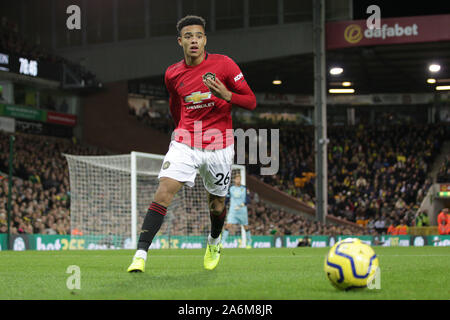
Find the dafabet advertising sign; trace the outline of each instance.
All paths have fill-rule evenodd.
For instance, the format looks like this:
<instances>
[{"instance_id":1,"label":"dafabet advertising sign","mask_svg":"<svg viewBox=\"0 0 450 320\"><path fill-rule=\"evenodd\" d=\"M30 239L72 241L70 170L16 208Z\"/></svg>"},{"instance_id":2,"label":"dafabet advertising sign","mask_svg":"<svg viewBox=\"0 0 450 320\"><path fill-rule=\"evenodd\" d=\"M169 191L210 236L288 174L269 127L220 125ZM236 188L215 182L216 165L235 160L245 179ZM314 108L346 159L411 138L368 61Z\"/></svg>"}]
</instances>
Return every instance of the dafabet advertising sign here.
<instances>
[{"instance_id":1,"label":"dafabet advertising sign","mask_svg":"<svg viewBox=\"0 0 450 320\"><path fill-rule=\"evenodd\" d=\"M389 44L396 44L425 42L450 41L450 15L434 15L432 16L419 16L413 17L391 18L381 19L379 28L368 28L366 20L342 21L326 23L326 44L328 50L356 46L367 46Z\"/></svg>"}]
</instances>

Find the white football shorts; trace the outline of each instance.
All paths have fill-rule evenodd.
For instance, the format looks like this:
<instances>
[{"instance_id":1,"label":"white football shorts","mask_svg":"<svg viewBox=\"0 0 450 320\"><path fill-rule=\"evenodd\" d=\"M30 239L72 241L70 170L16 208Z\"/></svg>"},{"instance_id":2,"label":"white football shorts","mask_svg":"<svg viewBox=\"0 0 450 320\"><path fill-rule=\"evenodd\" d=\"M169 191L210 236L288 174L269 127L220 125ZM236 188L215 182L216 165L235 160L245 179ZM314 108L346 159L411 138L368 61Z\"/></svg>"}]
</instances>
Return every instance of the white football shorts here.
<instances>
[{"instance_id":1,"label":"white football shorts","mask_svg":"<svg viewBox=\"0 0 450 320\"><path fill-rule=\"evenodd\" d=\"M205 150L197 148L192 148L185 144L172 140L169 146L169 149L164 159L158 178L164 177L168 177L183 183L190 187L195 186L195 179L198 172L202 178L204 186L209 193L223 197L227 195L230 185L232 172L231 172L234 159L234 144L223 149L215 150Z\"/></svg>"}]
</instances>

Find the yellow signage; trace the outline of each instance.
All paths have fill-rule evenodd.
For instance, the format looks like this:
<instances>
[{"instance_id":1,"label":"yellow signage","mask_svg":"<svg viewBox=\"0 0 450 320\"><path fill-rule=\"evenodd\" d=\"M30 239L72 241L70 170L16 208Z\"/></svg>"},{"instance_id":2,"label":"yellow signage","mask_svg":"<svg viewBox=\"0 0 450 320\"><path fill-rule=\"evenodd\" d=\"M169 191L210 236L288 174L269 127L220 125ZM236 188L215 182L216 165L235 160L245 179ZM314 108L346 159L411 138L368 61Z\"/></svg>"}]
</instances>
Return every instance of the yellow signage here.
<instances>
[{"instance_id":1,"label":"yellow signage","mask_svg":"<svg viewBox=\"0 0 450 320\"><path fill-rule=\"evenodd\" d=\"M359 42L363 37L362 30L360 26L355 24L349 24L351 25L347 26L344 32L344 37L346 41L353 44Z\"/></svg>"}]
</instances>

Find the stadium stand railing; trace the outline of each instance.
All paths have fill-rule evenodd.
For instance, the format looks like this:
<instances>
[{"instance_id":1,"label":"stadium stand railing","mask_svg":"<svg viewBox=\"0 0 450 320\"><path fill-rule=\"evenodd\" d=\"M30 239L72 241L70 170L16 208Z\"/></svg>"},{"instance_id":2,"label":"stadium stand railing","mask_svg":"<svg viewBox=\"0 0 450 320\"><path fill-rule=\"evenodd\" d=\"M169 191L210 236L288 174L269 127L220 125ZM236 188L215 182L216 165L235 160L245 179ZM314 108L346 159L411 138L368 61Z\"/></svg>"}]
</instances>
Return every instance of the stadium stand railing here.
<instances>
[{"instance_id":1,"label":"stadium stand railing","mask_svg":"<svg viewBox=\"0 0 450 320\"><path fill-rule=\"evenodd\" d=\"M437 226L432 226L428 227L408 227L408 233L409 235L422 236L435 235L439 234Z\"/></svg>"}]
</instances>

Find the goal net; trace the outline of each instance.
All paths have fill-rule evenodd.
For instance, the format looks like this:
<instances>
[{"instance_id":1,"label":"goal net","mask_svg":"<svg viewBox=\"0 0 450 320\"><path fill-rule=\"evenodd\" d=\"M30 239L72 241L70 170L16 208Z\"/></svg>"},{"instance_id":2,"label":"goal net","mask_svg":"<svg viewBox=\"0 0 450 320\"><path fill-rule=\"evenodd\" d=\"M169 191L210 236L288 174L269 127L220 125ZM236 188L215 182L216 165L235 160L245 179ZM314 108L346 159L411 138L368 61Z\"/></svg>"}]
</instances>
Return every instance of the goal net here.
<instances>
[{"instance_id":1,"label":"goal net","mask_svg":"<svg viewBox=\"0 0 450 320\"><path fill-rule=\"evenodd\" d=\"M132 249L136 247L143 220L152 201L159 183L158 176L164 157L160 155L136 152L130 154L103 156L84 156L64 154L68 162L70 182L71 206L70 204L71 237L84 239L84 248L93 249L100 249L123 248ZM167 211L163 225L153 241L151 248L188 248L203 247L210 230L209 208L207 202L207 194L201 178L198 174L193 188L185 186L177 193ZM241 183L245 186L245 166L233 165L232 178L238 173L241 177Z\"/></svg>"}]
</instances>

